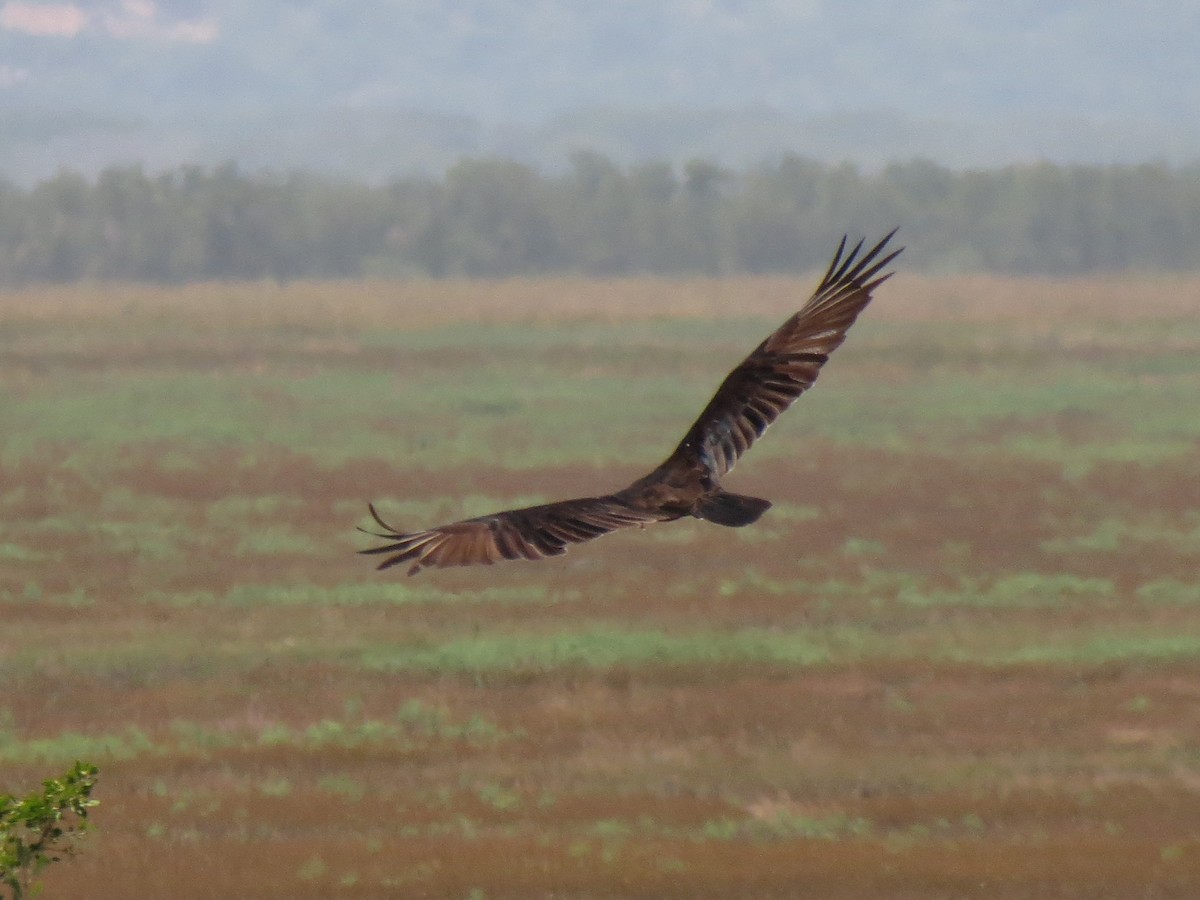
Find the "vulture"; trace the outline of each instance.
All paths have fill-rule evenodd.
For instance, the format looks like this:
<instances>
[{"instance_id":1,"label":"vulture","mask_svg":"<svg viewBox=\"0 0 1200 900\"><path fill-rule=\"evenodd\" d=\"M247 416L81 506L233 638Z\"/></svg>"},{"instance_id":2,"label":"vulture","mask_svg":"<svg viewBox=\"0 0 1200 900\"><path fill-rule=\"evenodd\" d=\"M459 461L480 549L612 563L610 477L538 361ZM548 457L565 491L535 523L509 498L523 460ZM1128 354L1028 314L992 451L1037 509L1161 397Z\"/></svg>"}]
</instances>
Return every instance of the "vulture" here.
<instances>
[{"instance_id":1,"label":"vulture","mask_svg":"<svg viewBox=\"0 0 1200 900\"><path fill-rule=\"evenodd\" d=\"M902 250L887 247L895 229L864 254L861 240L847 253L847 237L843 237L826 272L810 299L731 371L677 447L660 466L623 489L606 495L565 500L490 514L419 531L404 532L388 524L371 503L368 510L381 531L360 530L385 542L359 552L383 557L379 570L409 562L408 575L430 568L492 564L502 560L536 560L565 553L569 545L585 542L619 529L692 517L729 527L744 527L758 520L771 505L769 501L726 491L720 482L757 438L813 383L832 352L842 344L850 327L872 298L872 292L894 273L882 271Z\"/></svg>"}]
</instances>

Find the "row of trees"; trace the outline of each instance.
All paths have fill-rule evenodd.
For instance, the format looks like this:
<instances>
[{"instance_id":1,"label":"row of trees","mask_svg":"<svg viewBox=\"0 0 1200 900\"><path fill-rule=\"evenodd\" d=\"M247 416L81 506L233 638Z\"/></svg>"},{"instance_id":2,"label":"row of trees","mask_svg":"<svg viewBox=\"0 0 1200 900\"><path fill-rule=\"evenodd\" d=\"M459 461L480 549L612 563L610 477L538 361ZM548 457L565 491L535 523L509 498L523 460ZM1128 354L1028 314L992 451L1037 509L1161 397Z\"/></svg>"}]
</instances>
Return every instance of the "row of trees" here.
<instances>
[{"instance_id":1,"label":"row of trees","mask_svg":"<svg viewBox=\"0 0 1200 900\"><path fill-rule=\"evenodd\" d=\"M209 169L191 166L152 176L139 167L110 168L91 180L67 171L26 191L0 181L0 285L91 279L176 282L196 279L342 277L365 275L495 276L557 272L585 274L791 272L819 265L842 230L873 235L900 224L909 264L930 270L1060 274L1121 270L1194 270L1200 267L1200 165L1180 169L1159 165L1096 167L1041 164L961 173L919 160L867 174L850 165L827 166L796 156L736 173L699 160L678 168L662 162L622 167L595 153L577 153L563 174L547 175L515 162L489 159L463 160L439 179L407 178L379 187L303 175L248 174L231 164Z\"/></svg>"}]
</instances>

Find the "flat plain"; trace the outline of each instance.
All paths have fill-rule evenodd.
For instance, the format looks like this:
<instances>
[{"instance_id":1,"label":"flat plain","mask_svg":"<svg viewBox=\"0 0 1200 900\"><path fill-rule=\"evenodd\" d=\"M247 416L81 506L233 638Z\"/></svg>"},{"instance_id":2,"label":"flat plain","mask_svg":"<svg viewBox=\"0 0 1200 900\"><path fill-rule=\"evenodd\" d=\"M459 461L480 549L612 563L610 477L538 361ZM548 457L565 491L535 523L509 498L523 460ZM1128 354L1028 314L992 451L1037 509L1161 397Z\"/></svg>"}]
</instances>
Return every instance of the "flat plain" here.
<instances>
[{"instance_id":1,"label":"flat plain","mask_svg":"<svg viewBox=\"0 0 1200 900\"><path fill-rule=\"evenodd\" d=\"M404 576L358 556L368 499L390 519L417 528L501 507L621 488L668 453L731 367L807 296L814 279L436 282L27 289L0 298L0 790L24 792L80 757L101 767L96 827L79 856L45 871L46 897L450 897L1195 898L1200 886L1200 280L1150 277L1081 281L911 276L900 267L808 393L737 466L727 485L777 503L758 525L736 531L694 521L611 535L553 560Z\"/></svg>"}]
</instances>

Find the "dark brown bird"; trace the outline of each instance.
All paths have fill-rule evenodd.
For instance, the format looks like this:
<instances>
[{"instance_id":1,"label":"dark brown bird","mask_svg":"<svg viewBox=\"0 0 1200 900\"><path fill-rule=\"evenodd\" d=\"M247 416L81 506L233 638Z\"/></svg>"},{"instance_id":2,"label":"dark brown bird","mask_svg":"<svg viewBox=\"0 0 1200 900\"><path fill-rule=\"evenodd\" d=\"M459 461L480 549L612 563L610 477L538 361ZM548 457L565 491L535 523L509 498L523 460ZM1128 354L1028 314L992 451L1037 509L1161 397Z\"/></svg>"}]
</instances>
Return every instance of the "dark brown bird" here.
<instances>
[{"instance_id":1,"label":"dark brown bird","mask_svg":"<svg viewBox=\"0 0 1200 900\"><path fill-rule=\"evenodd\" d=\"M880 272L903 248L882 255L895 230L860 257L862 240L847 254L844 236L823 279L807 303L755 349L725 380L671 455L652 472L620 491L602 496L566 500L473 518L422 531L404 533L386 523L371 503L370 513L383 531L359 529L388 543L358 552L385 555L379 570L410 561L409 576L427 567L467 566L521 558L533 560L564 554L569 544L582 543L621 528L678 519L688 515L726 526L739 527L754 523L771 505L770 501L726 492L719 481L777 417L814 383L829 355L844 341L848 330L871 299L873 290L893 274Z\"/></svg>"}]
</instances>

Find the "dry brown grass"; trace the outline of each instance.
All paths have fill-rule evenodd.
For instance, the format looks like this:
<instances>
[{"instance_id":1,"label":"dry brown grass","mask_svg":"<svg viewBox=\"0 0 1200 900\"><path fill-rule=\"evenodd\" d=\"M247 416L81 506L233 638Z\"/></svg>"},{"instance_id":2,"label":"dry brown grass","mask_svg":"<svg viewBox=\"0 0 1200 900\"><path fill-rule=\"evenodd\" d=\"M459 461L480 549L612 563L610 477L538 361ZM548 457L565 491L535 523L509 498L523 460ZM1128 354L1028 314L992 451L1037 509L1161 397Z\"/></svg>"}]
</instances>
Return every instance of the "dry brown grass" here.
<instances>
[{"instance_id":1,"label":"dry brown grass","mask_svg":"<svg viewBox=\"0 0 1200 900\"><path fill-rule=\"evenodd\" d=\"M398 468L395 449L331 462L293 446L148 440L106 454L83 441L0 458L0 787L16 789L48 775L75 736L138 735L151 746L130 758L83 744L102 770L96 832L81 857L47 871L47 896L120 897L485 897L1188 898L1200 889L1200 658L1187 646L1157 655L1136 641L1193 640L1199 446L1178 438L1169 453L1143 460L1103 459L1080 473L1002 442L1013 435L1060 440L1067 449L1122 439L1133 425L1078 411L1005 418L947 444L927 437L932 416L893 447L805 436L802 453L752 457L737 471L738 489L779 500L778 514L741 534L693 523L612 536L552 561L406 578L371 573L350 530L366 499L386 494L454 512L460 496L564 495L638 474L636 460L600 472L585 456L527 471L487 463ZM462 322L622 321L650 317L783 317L812 280L567 281L55 289L0 296L0 380L17 393L53 380L65 393L195 370L254 392L264 347L288 350L282 371L313 379L375 364L363 333ZM1081 335L1090 353L1131 326L1141 330L1127 355L1102 356L1118 375L1167 359L1186 380L1187 345L1155 346L1162 323L1187 323L1178 341L1193 340L1198 281L1175 279L1070 282L905 276L888 285L870 316L975 342L1053 334L1044 379L1053 386L1059 350ZM522 639L610 633L811 638L832 648L827 660L803 663L748 659L539 663L521 659ZM369 652L464 646L494 638L517 647L508 665L373 667ZM1028 574L1097 580L1103 591L1005 600L987 594L998 581ZM926 376L909 345L872 339L888 356L860 364L914 383ZM1051 548L1055 539L1087 535L1108 519L1149 529L1112 547ZM312 601L286 590L387 586L366 600ZM387 736L342 742L301 737L330 724L347 729L390 726ZM572 348L548 347L536 361L563 379L580 378ZM322 427L330 408L306 407L275 385L270 401ZM311 549L246 550L246 539L271 528ZM123 337L193 324L158 354ZM1003 374L1046 362L1025 353L987 358ZM970 356L939 356L951 379L973 375ZM235 592L256 586L280 588L283 600L246 602ZM1150 602L1138 590L1167 578L1179 596ZM460 730L476 716L488 723L482 736ZM437 721L404 720L414 703Z\"/></svg>"},{"instance_id":2,"label":"dry brown grass","mask_svg":"<svg viewBox=\"0 0 1200 900\"><path fill-rule=\"evenodd\" d=\"M457 279L444 280L202 284L163 288L141 285L101 285L34 288L0 293L0 326L31 322L72 323L164 317L214 326L259 329L313 327L332 335L345 328L409 328L465 322L631 321L646 318L782 318L795 310L797 299L808 295L820 273L800 277L745 277L722 279L629 278L604 280L553 278L476 281ZM1024 323L1046 328L1089 321L1140 321L1193 319L1200 310L1200 280L1193 276L1113 276L1082 279L1019 278L986 275L932 277L908 274L883 288L870 316L880 322Z\"/></svg>"}]
</instances>

